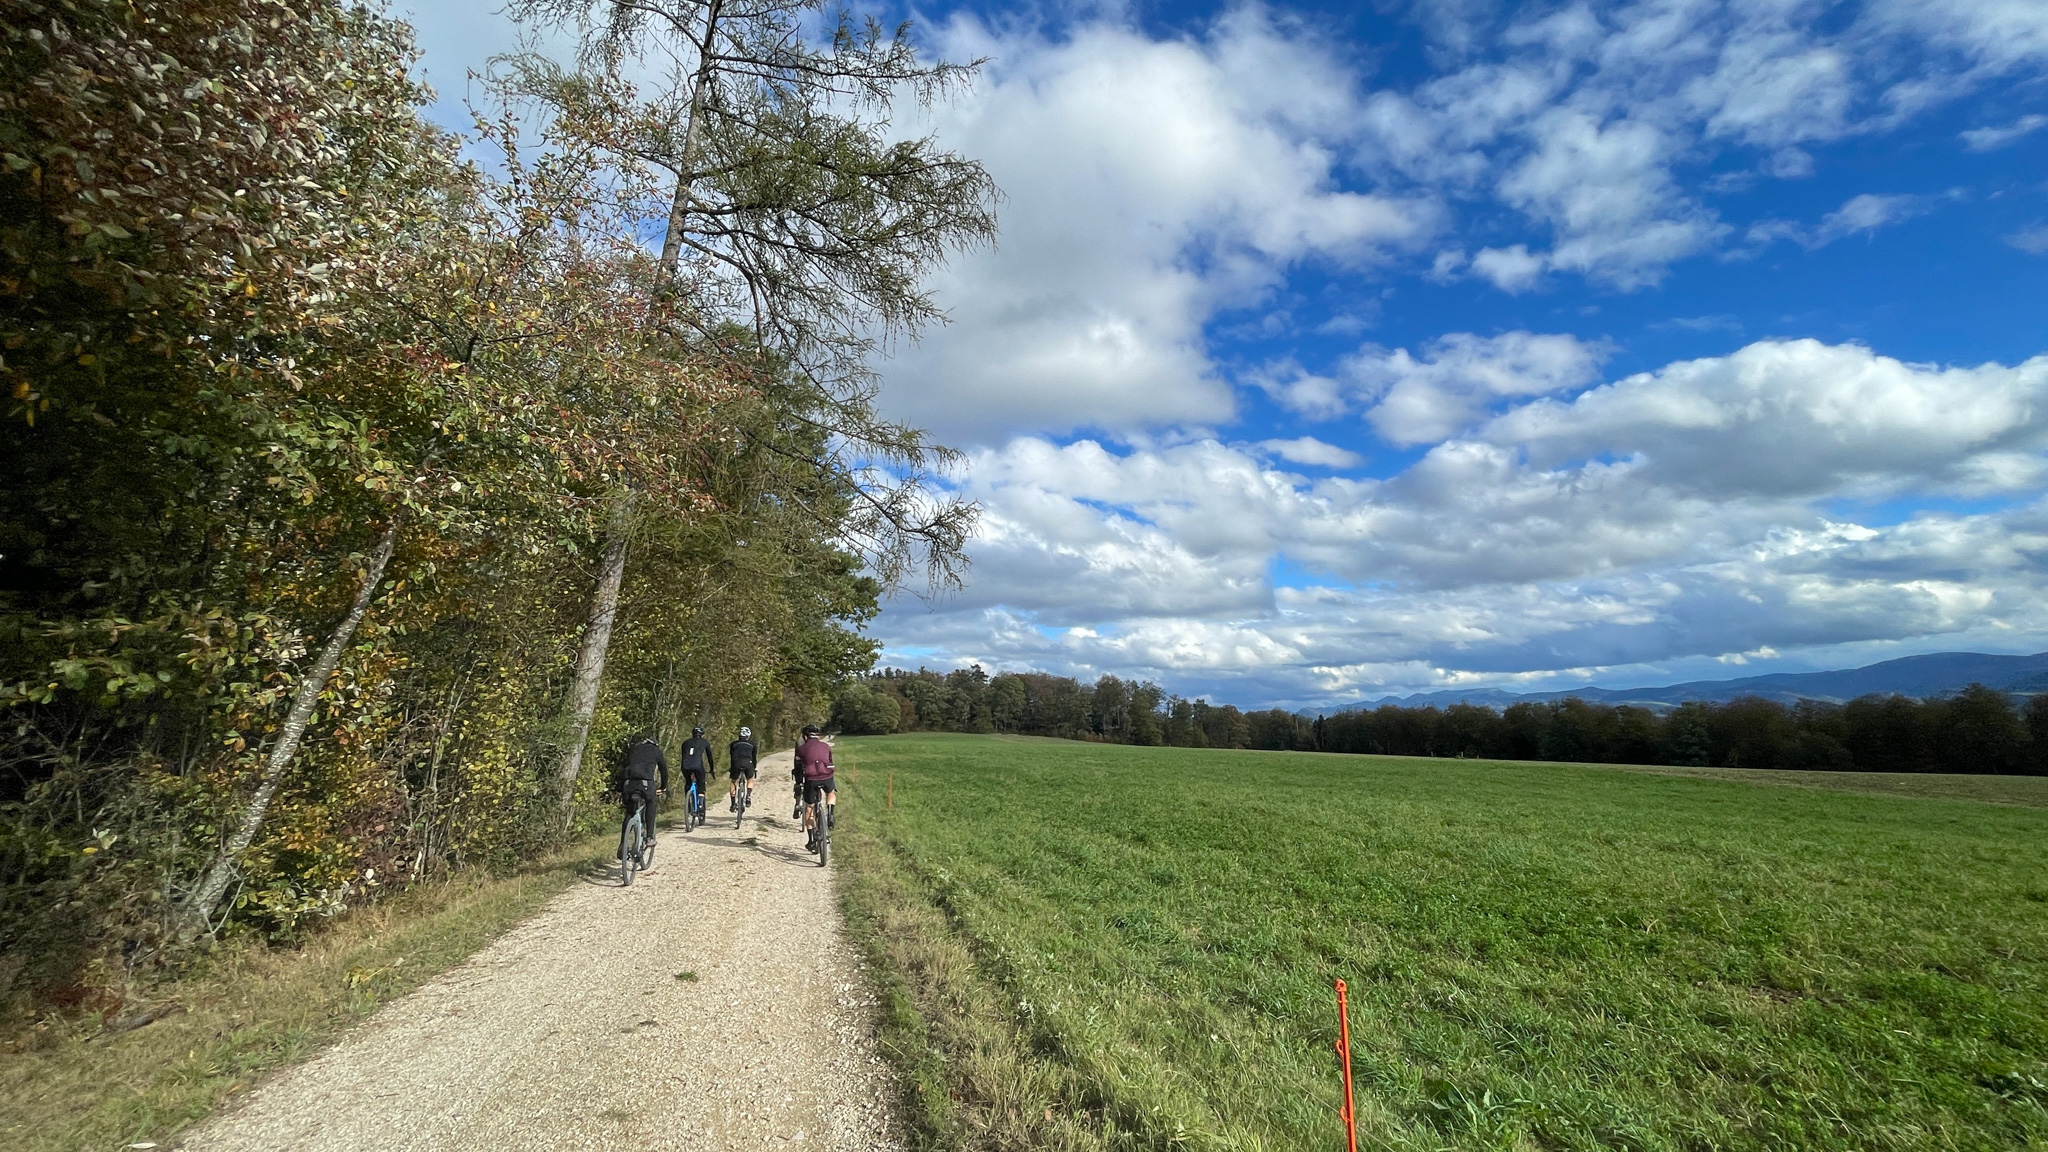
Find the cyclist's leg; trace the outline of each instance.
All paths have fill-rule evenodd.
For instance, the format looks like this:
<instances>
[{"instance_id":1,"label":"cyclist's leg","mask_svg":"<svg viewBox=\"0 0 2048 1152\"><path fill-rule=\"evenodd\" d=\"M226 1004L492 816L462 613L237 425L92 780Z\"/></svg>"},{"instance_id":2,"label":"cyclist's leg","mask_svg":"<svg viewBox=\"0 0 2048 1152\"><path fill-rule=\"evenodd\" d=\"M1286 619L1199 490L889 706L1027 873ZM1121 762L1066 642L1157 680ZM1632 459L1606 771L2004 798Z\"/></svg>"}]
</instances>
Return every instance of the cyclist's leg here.
<instances>
[{"instance_id":1,"label":"cyclist's leg","mask_svg":"<svg viewBox=\"0 0 2048 1152\"><path fill-rule=\"evenodd\" d=\"M645 802L645 790L635 782L628 781L622 788L623 813L620 836L621 854L623 854L627 831L635 814L644 812L642 806ZM643 813L642 820L643 836L649 833L650 827Z\"/></svg>"}]
</instances>

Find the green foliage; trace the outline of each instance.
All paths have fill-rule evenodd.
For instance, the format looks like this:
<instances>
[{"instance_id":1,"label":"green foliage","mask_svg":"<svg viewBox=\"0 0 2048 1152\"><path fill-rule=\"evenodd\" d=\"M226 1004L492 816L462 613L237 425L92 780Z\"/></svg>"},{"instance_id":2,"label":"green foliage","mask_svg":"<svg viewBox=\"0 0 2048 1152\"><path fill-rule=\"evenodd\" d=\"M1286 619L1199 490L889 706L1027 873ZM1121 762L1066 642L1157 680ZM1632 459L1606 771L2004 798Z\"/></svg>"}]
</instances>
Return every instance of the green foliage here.
<instances>
[{"instance_id":1,"label":"green foliage","mask_svg":"<svg viewBox=\"0 0 2048 1152\"><path fill-rule=\"evenodd\" d=\"M1333 980L1348 982L1362 1146L1396 1149L2007 1149L2048 1139L2048 858L2048 809L1741 784L1573 766L1126 747L992 737L921 735L841 741L840 754L865 780L844 801L849 913L882 974L884 1047L901 1070L925 1148L1340 1148ZM881 805L878 782L891 776L894 806Z\"/></svg>"},{"instance_id":2,"label":"green foliage","mask_svg":"<svg viewBox=\"0 0 2048 1152\"><path fill-rule=\"evenodd\" d=\"M1500 712L1468 705L1410 708L1390 704L1315 718L1257 713L1250 747L1378 754L1732 767L1782 770L1983 773L2048 773L2048 698L2032 697L2023 712L2002 692L1973 684L1953 696L1916 700L1900 696L1867 696L1842 705L1805 699L1790 707L1752 696L1725 703L1688 702L1662 715L1645 708L1596 704L1573 698L1551 703L1519 702Z\"/></svg>"},{"instance_id":3,"label":"green foliage","mask_svg":"<svg viewBox=\"0 0 2048 1152\"><path fill-rule=\"evenodd\" d=\"M862 460L840 456L841 402L752 329L719 320L718 300L676 285L614 205L591 202L589 155L520 153L505 122L482 124L481 140L509 149L503 180L460 162L456 142L423 121L406 26L340 0L0 0L0 375L8 391L0 483L0 996L129 981L181 956L167 933L173 908L243 813L300 680L354 598L374 544L397 525L398 551L333 676L225 906L217 930L296 940L343 908L457 869L516 864L564 835L547 775L565 736L559 709L609 508L622 486L637 493L636 539L592 747L651 726L671 739L692 721L747 720L772 741L823 715L830 686L873 663L874 644L859 634L882 590L856 555L878 497ZM584 820L600 820L608 763L595 754L575 788ZM963 508L933 545L957 550Z\"/></svg>"}]
</instances>

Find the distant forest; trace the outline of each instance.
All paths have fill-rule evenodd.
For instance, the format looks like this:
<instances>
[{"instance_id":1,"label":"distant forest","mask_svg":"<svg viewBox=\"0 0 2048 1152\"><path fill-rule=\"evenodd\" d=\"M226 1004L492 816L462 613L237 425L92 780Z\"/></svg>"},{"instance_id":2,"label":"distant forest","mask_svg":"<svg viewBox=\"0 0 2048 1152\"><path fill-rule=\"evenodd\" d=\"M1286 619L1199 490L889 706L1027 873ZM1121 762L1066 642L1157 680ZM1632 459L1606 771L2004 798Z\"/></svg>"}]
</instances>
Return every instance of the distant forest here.
<instances>
[{"instance_id":1,"label":"distant forest","mask_svg":"<svg viewBox=\"0 0 2048 1152\"><path fill-rule=\"evenodd\" d=\"M1572 698L1554 702L1519 702L1502 710L1470 705L1357 708L1315 717L1275 708L1252 712L1168 694L1155 684L1104 676L1092 685L1045 673L987 673L979 666L950 672L890 669L853 678L835 694L831 724L846 735L923 731L1007 733L1154 746L1242 748L1392 755L1817 770L2048 774L2048 696L2030 696L2022 708L2006 693L1976 683L1952 695L1921 700L1898 695L1868 695L1843 704L1805 699L1791 706L1752 696L1724 703L1686 702L1663 714L1633 705L1610 706Z\"/></svg>"}]
</instances>

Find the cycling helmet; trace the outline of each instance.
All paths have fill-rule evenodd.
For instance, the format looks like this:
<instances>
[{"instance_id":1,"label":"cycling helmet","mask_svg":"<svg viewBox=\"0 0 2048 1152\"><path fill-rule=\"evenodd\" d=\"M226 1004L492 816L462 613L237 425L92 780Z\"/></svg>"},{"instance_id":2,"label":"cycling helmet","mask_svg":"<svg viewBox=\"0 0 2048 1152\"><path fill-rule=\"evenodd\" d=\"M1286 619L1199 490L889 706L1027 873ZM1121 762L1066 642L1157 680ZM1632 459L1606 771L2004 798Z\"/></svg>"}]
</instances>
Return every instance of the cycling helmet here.
<instances>
[{"instance_id":1,"label":"cycling helmet","mask_svg":"<svg viewBox=\"0 0 2048 1152\"><path fill-rule=\"evenodd\" d=\"M742 739L751 739L752 735L751 727L743 726L739 730L739 737Z\"/></svg>"},{"instance_id":2,"label":"cycling helmet","mask_svg":"<svg viewBox=\"0 0 2048 1152\"><path fill-rule=\"evenodd\" d=\"M695 726L692 730L692 736L703 736L705 731L702 726Z\"/></svg>"},{"instance_id":3,"label":"cycling helmet","mask_svg":"<svg viewBox=\"0 0 2048 1152\"><path fill-rule=\"evenodd\" d=\"M818 726L814 725L806 725L802 730L802 734L807 737L814 737L820 735L820 730Z\"/></svg>"}]
</instances>

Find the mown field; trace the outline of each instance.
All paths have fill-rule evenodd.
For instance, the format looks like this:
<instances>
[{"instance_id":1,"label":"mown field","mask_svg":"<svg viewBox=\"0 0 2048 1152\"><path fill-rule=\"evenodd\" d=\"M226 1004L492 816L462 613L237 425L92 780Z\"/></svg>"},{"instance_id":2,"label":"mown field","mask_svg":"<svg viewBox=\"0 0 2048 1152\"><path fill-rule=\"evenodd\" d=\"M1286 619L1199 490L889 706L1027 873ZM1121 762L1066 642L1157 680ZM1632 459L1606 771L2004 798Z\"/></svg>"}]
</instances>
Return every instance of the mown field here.
<instances>
[{"instance_id":1,"label":"mown field","mask_svg":"<svg viewBox=\"0 0 2048 1152\"><path fill-rule=\"evenodd\" d=\"M841 741L849 804L839 847L849 914L885 986L884 1045L903 1072L920 1140L932 1147L1341 1149L1332 980L1350 985L1361 1147L1408 1149L2010 1149L2048 1142L2048 809L2010 804L1787 787L1571 766L1108 746L1000 737L917 735Z\"/></svg>"}]
</instances>

